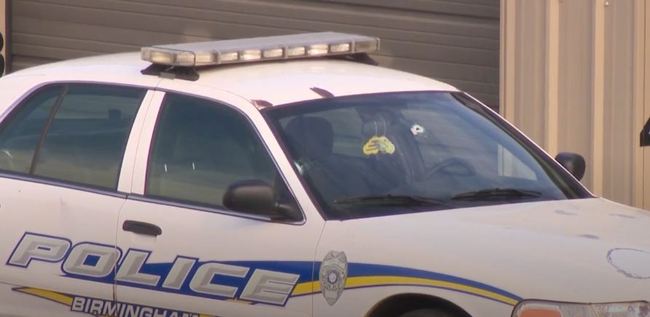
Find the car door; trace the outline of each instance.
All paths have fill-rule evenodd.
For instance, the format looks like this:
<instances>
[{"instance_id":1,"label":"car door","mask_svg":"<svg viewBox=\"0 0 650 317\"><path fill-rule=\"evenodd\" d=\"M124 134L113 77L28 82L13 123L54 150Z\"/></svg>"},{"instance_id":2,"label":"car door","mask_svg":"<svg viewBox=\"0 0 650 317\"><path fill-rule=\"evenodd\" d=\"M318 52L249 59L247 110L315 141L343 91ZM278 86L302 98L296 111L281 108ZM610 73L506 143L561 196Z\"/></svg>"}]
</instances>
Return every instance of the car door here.
<instances>
[{"instance_id":1,"label":"car door","mask_svg":"<svg viewBox=\"0 0 650 317\"><path fill-rule=\"evenodd\" d=\"M269 153L282 150L272 138L263 142L260 135L272 135L258 111L253 108L252 114L245 115L225 102L253 106L234 97L224 96L224 102L173 93L160 94L160 108L153 110L138 149L138 153L150 153L138 157L132 193L127 200L119 218L118 245L125 255L115 275L117 303L136 311L146 310L161 314L198 314L218 316L311 316L313 284L313 255L324 221L320 218L305 216L305 211L314 212L307 195L299 186L288 187L286 183L298 183L297 176L289 173L282 177L277 168L292 169L286 159L272 157ZM238 211L225 207L230 185L251 182L266 183L273 188L278 203L293 211L290 217L271 221L267 215L254 212ZM298 208L297 200L303 208Z\"/></svg>"},{"instance_id":2,"label":"car door","mask_svg":"<svg viewBox=\"0 0 650 317\"><path fill-rule=\"evenodd\" d=\"M45 86L35 90L6 115L0 127L0 253L4 265L0 265L0 315L23 316L47 316L70 315L71 311L81 312L88 309L97 309L97 303L111 303L114 295L112 280L115 264L122 253L115 246L115 231L119 211L127 195L118 191L118 180L128 138L138 110L145 99L146 89L99 84L58 83Z\"/></svg>"}]
</instances>

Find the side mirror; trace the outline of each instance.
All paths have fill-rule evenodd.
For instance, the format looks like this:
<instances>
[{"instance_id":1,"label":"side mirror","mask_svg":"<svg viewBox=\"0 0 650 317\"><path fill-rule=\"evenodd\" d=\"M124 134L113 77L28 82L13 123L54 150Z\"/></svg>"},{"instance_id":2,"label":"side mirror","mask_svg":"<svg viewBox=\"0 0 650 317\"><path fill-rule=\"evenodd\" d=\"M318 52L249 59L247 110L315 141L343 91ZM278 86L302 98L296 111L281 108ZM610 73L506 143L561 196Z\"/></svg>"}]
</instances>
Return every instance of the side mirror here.
<instances>
[{"instance_id":1,"label":"side mirror","mask_svg":"<svg viewBox=\"0 0 650 317\"><path fill-rule=\"evenodd\" d=\"M640 146L642 147L646 146L650 146L650 118L649 118L640 134Z\"/></svg>"},{"instance_id":2,"label":"side mirror","mask_svg":"<svg viewBox=\"0 0 650 317\"><path fill-rule=\"evenodd\" d=\"M0 76L1 78L4 73L5 69L5 64L6 62L4 57L2 53L2 51L4 48L4 36L0 31Z\"/></svg>"},{"instance_id":3,"label":"side mirror","mask_svg":"<svg viewBox=\"0 0 650 317\"><path fill-rule=\"evenodd\" d=\"M581 155L574 153L563 152L558 154L555 158L555 160L574 176L576 179L581 180L585 173L586 164L584 159Z\"/></svg>"},{"instance_id":4,"label":"side mirror","mask_svg":"<svg viewBox=\"0 0 650 317\"><path fill-rule=\"evenodd\" d=\"M233 183L229 186L223 197L223 203L225 207L232 210L261 216L268 217L272 220L300 220L300 213L297 207L293 204L283 204L278 202L273 187L262 180L244 180Z\"/></svg>"}]
</instances>

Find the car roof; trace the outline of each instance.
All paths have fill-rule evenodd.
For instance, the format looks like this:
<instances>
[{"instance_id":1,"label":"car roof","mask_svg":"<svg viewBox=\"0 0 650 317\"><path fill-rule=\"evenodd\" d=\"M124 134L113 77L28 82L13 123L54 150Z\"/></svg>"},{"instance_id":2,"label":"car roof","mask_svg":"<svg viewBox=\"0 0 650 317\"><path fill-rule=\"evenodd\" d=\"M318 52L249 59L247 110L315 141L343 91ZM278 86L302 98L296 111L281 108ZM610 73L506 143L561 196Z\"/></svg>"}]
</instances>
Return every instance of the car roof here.
<instances>
[{"instance_id":1,"label":"car roof","mask_svg":"<svg viewBox=\"0 0 650 317\"><path fill-rule=\"evenodd\" d=\"M401 91L458 91L455 87L439 81L409 73L353 61L328 58L309 59L238 64L202 67L196 68L200 78L193 83L202 86L207 86L234 94L249 100L262 100L273 105L285 104L307 100L323 98L323 91L328 95L338 96ZM154 75L144 75L140 72L152 64L142 60L138 52L89 57L52 63L25 69L9 76L39 75L55 82L63 73L68 80L76 75L85 80L104 82L117 78L129 78L129 82L149 86ZM164 80L185 80L183 79L160 79Z\"/></svg>"}]
</instances>

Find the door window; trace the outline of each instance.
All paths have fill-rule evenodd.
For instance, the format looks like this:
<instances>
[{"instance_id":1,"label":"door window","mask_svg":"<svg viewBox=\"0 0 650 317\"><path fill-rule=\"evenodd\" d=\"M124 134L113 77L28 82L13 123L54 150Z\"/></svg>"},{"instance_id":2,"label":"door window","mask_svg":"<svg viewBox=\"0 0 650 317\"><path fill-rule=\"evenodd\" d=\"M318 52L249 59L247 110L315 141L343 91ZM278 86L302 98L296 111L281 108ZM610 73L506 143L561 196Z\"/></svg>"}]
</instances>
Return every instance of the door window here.
<instances>
[{"instance_id":1,"label":"door window","mask_svg":"<svg viewBox=\"0 0 650 317\"><path fill-rule=\"evenodd\" d=\"M186 96L168 94L164 101L154 139L148 170L146 196L210 207L224 208L223 197L230 185L238 181L249 180L260 180L274 187L278 200L294 203L268 152L250 124L240 113L226 106L204 100Z\"/></svg>"}]
</instances>

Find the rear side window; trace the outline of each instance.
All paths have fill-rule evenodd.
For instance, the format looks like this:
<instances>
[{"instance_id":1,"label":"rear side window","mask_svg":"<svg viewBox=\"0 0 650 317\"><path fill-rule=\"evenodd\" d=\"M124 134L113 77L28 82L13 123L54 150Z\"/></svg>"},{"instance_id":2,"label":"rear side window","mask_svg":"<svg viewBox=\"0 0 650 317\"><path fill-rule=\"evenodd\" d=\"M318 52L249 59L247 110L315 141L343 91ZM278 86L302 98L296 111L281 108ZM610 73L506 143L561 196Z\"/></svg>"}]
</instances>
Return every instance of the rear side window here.
<instances>
[{"instance_id":1,"label":"rear side window","mask_svg":"<svg viewBox=\"0 0 650 317\"><path fill-rule=\"evenodd\" d=\"M0 133L0 170L22 173L29 173L31 168L33 157L48 119L57 100L61 96L64 86L52 86L41 90L33 95L19 106L3 124Z\"/></svg>"},{"instance_id":2,"label":"rear side window","mask_svg":"<svg viewBox=\"0 0 650 317\"><path fill-rule=\"evenodd\" d=\"M127 139L138 109L146 92L144 89L88 84L54 85L40 90L31 96L14 111L0 129L0 170L33 175L66 182L106 189L115 189Z\"/></svg>"}]
</instances>

